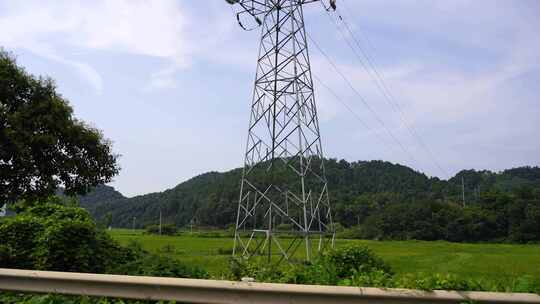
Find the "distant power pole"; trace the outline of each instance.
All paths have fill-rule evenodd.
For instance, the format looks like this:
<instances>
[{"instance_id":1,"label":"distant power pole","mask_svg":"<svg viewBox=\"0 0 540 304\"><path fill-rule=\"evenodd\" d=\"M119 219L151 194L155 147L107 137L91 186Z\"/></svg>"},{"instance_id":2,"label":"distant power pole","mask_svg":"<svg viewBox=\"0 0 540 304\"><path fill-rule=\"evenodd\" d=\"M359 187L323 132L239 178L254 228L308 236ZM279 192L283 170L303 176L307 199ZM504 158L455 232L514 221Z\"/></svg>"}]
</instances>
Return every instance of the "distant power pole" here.
<instances>
[{"instance_id":1,"label":"distant power pole","mask_svg":"<svg viewBox=\"0 0 540 304\"><path fill-rule=\"evenodd\" d=\"M133 217L132 229L134 232L135 228L135 225L136 217Z\"/></svg>"},{"instance_id":2,"label":"distant power pole","mask_svg":"<svg viewBox=\"0 0 540 304\"><path fill-rule=\"evenodd\" d=\"M465 196L465 191L464 178L462 175L462 197L463 207L467 206L466 205Z\"/></svg>"}]
</instances>

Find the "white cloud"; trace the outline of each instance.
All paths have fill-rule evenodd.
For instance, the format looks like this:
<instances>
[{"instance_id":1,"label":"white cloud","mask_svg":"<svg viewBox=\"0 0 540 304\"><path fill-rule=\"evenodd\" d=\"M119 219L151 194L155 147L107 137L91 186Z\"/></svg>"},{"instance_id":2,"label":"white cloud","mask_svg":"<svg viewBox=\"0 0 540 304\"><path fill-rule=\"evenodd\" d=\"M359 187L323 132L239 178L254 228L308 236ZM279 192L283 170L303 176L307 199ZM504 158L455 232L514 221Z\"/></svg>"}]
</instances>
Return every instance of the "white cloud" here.
<instances>
[{"instance_id":1,"label":"white cloud","mask_svg":"<svg viewBox=\"0 0 540 304\"><path fill-rule=\"evenodd\" d=\"M10 48L24 49L75 68L99 93L104 87L98 72L87 63L70 58L63 48L77 48L108 51L150 56L166 59L176 68L189 67L192 48L186 40L185 28L187 18L176 0L151 1L133 0L101 0L99 1L11 1L6 10L0 13L0 44Z\"/></svg>"}]
</instances>

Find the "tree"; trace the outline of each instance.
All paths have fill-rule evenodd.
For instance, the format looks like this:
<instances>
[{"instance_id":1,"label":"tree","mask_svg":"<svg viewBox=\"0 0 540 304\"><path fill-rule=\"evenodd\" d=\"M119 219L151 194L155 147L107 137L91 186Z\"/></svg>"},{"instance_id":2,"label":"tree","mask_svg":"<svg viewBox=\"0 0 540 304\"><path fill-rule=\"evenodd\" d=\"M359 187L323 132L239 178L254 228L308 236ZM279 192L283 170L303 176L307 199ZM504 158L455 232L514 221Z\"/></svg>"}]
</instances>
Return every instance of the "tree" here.
<instances>
[{"instance_id":1,"label":"tree","mask_svg":"<svg viewBox=\"0 0 540 304\"><path fill-rule=\"evenodd\" d=\"M108 182L120 171L117 162L118 155L113 154L111 142L103 137L100 131L73 117L73 110L66 99L59 94L52 79L33 76L17 65L15 59L0 48L0 202L12 203L22 199L29 201L42 200L55 193L59 186L63 186L67 195L84 194L90 191L94 186Z\"/></svg>"}]
</instances>

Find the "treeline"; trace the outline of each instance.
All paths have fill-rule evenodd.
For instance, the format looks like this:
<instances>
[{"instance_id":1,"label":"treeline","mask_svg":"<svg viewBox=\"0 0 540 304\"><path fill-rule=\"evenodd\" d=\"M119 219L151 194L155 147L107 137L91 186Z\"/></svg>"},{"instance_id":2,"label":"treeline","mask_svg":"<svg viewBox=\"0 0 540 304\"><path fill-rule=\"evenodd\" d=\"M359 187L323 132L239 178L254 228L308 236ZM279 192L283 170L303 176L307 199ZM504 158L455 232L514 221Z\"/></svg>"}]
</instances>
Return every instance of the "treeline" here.
<instances>
[{"instance_id":1,"label":"treeline","mask_svg":"<svg viewBox=\"0 0 540 304\"><path fill-rule=\"evenodd\" d=\"M411 239L424 240L446 240L456 242L479 242L488 241L525 243L540 241L540 189L533 189L526 186L508 193L493 191L481 194L478 199L465 207L452 201L430 200L407 200L400 196L386 193L361 195L350 207L355 211L346 213L356 215L357 225L343 231L342 236L352 238L407 240Z\"/></svg>"},{"instance_id":2,"label":"treeline","mask_svg":"<svg viewBox=\"0 0 540 304\"><path fill-rule=\"evenodd\" d=\"M407 239L465 241L497 241L528 242L540 240L540 167L522 167L499 172L467 170L460 172L448 181L428 177L405 166L381 161L357 162L329 159L325 163L335 221L345 228L351 237L382 239ZM160 208L163 215L163 222L181 227L191 225L225 228L233 224L236 214L241 168L222 173L212 172L201 175L163 192L128 198L123 197L111 187L102 186L92 195L101 199L82 198L83 204L98 220L110 216L115 227L132 227L135 217L135 226L141 228L158 222ZM296 183L294 176L283 172L274 183ZM463 189L466 197L463 203Z\"/></svg>"}]
</instances>

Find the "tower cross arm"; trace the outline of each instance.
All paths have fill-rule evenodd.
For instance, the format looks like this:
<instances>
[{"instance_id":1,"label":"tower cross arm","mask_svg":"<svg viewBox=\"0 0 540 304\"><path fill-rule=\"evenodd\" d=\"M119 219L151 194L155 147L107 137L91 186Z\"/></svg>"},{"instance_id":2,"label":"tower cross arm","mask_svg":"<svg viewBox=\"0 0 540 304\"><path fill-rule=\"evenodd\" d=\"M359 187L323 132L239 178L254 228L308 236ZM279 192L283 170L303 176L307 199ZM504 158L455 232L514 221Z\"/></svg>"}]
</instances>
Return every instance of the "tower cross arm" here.
<instances>
[{"instance_id":1,"label":"tower cross arm","mask_svg":"<svg viewBox=\"0 0 540 304\"><path fill-rule=\"evenodd\" d=\"M256 18L261 15L265 15L276 7L285 2L280 0L224 0L228 3L232 5L237 4L243 9L240 13L248 13ZM320 1L322 0L298 0L294 1L290 1L289 3L293 3L295 5L301 5ZM331 6L335 7L336 0L329 0Z\"/></svg>"}]
</instances>

